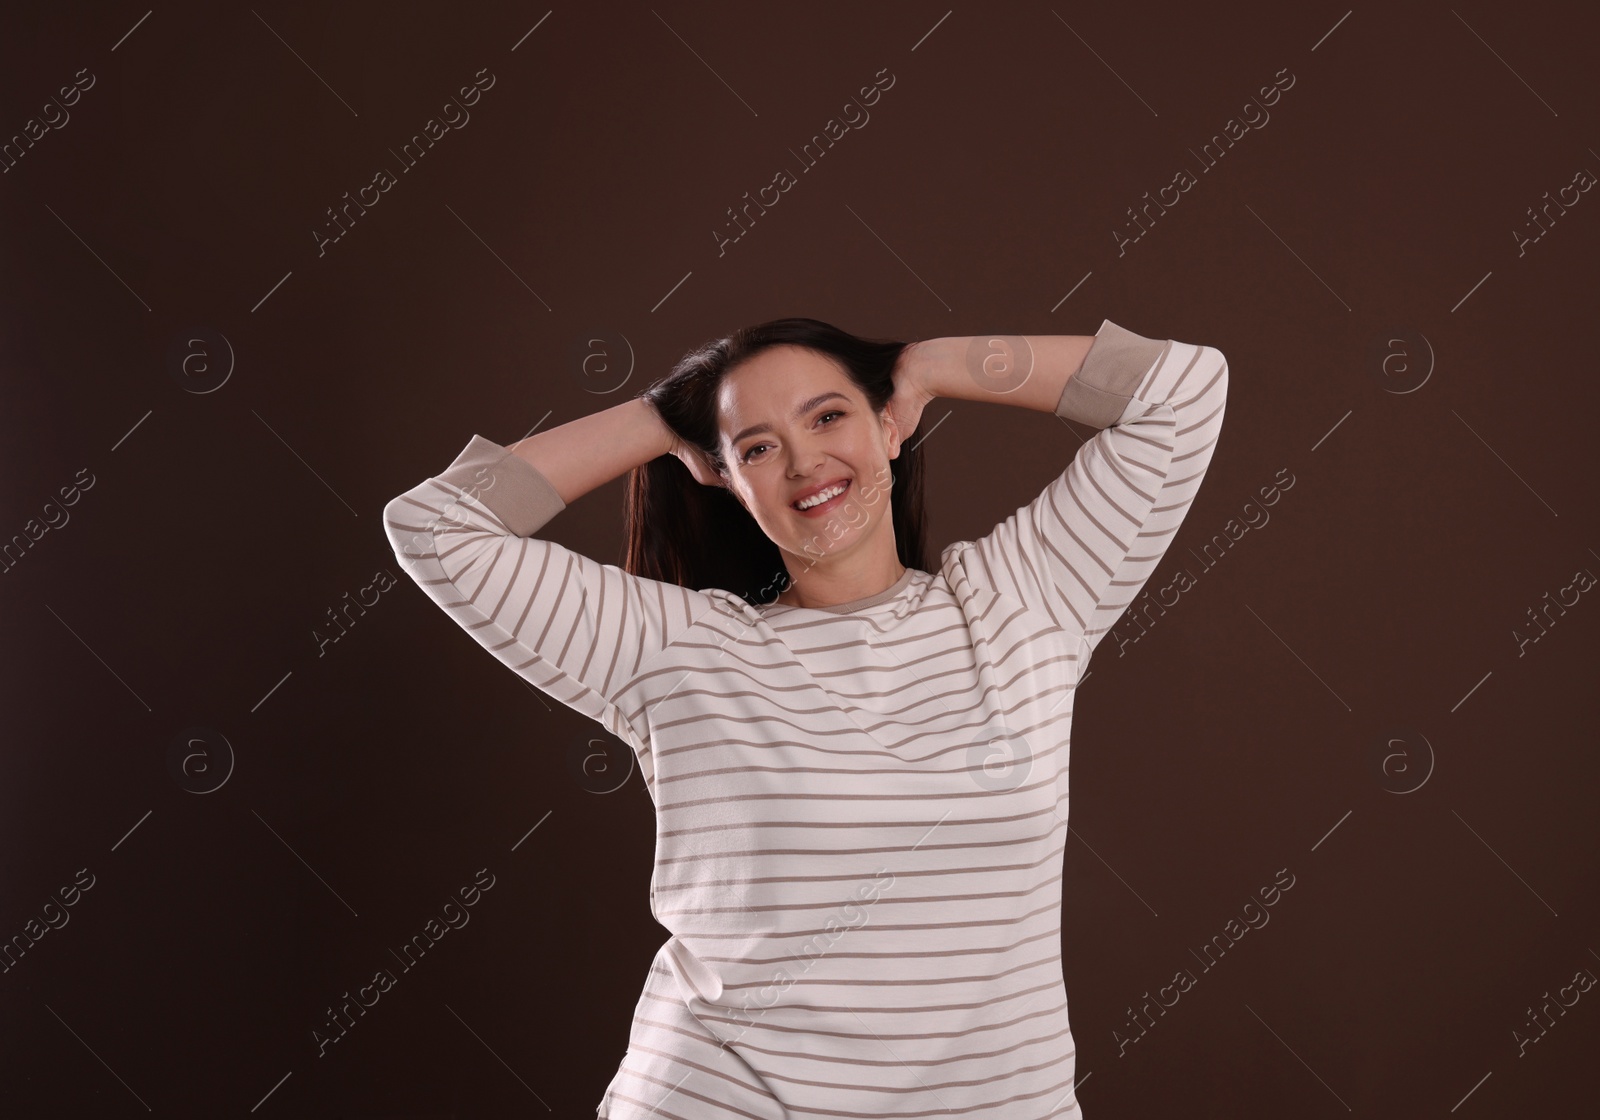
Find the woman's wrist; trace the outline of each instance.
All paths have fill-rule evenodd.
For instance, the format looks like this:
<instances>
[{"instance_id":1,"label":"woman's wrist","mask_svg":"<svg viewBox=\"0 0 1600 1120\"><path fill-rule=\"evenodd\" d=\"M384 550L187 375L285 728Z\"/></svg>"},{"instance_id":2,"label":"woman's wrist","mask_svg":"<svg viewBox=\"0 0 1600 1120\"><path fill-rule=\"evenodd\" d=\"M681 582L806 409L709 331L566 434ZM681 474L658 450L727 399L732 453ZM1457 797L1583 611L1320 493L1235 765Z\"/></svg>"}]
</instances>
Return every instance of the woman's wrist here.
<instances>
[{"instance_id":1,"label":"woman's wrist","mask_svg":"<svg viewBox=\"0 0 1600 1120\"><path fill-rule=\"evenodd\" d=\"M677 443L676 436L647 397L641 394L633 399L632 403L647 418L646 424L654 439L647 445L655 452L653 458L674 453Z\"/></svg>"},{"instance_id":2,"label":"woman's wrist","mask_svg":"<svg viewBox=\"0 0 1600 1120\"><path fill-rule=\"evenodd\" d=\"M1080 365L1095 336L1012 336L993 334L977 336L948 336L916 344L910 364L917 382L930 396L1017 405L1048 411L1055 407L1067 380Z\"/></svg>"},{"instance_id":3,"label":"woman's wrist","mask_svg":"<svg viewBox=\"0 0 1600 1120\"><path fill-rule=\"evenodd\" d=\"M962 379L966 377L964 365L970 338L963 336L946 336L913 342L908 369L913 381L928 398L964 396L960 389Z\"/></svg>"}]
</instances>

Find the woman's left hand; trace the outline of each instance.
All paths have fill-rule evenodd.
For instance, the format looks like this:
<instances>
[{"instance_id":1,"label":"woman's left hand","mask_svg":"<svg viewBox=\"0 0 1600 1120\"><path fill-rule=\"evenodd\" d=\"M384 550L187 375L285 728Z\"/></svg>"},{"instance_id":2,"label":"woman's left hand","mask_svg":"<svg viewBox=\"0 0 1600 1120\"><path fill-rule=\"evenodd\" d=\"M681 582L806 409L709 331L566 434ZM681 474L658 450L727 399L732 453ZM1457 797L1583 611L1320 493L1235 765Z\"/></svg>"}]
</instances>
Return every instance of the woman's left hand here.
<instances>
[{"instance_id":1,"label":"woman's left hand","mask_svg":"<svg viewBox=\"0 0 1600 1120\"><path fill-rule=\"evenodd\" d=\"M929 341L918 341L907 344L901 351L892 374L894 391L887 408L897 427L901 441L909 440L919 424L922 412L935 395L928 386Z\"/></svg>"}]
</instances>

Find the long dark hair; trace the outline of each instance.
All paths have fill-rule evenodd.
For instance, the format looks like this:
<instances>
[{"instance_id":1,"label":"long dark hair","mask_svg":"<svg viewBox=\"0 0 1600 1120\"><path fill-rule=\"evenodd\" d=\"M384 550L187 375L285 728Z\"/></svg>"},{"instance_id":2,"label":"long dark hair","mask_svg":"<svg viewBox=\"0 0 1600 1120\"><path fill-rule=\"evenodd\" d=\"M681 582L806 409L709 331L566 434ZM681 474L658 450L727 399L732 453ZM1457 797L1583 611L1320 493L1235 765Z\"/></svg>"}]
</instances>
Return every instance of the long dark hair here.
<instances>
[{"instance_id":1,"label":"long dark hair","mask_svg":"<svg viewBox=\"0 0 1600 1120\"><path fill-rule=\"evenodd\" d=\"M781 552L729 489L700 484L677 456L664 455L630 471L625 494L626 545L624 567L629 573L698 590L718 588L739 594L752 606L768 602L790 585ZM716 398L721 380L740 363L775 345L797 345L834 359L879 414L894 395L893 370L906 342L860 338L823 321L789 316L741 329L691 350L669 372L638 395L645 398L682 442L698 447L719 469L725 467L720 448ZM906 568L927 570L921 461L910 433L903 433L899 454L889 461L891 516L898 556Z\"/></svg>"}]
</instances>

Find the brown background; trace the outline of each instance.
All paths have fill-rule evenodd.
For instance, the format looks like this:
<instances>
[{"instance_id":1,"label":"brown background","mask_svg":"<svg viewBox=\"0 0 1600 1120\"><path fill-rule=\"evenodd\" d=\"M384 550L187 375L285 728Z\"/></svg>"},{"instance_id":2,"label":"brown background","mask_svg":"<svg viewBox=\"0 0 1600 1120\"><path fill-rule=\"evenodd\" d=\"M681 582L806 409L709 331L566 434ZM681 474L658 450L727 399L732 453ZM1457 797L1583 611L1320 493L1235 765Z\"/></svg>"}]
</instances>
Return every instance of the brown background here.
<instances>
[{"instance_id":1,"label":"brown background","mask_svg":"<svg viewBox=\"0 0 1600 1120\"><path fill-rule=\"evenodd\" d=\"M1581 996L1522 1057L1513 1032L1581 968L1600 976L1594 753L1597 590L1579 596L1536 643L1526 613L1599 564L1593 461L1596 195L1585 194L1521 255L1512 231L1578 172L1600 173L1590 27L1554 5L1327 7L1259 3L1218 6L636 5L210 5L163 6L10 5L0 41L0 136L11 137L84 67L95 83L1 180L5 469L0 475L7 746L0 758L0 939L23 939L84 868L94 883L0 979L0 1110L15 1116L591 1116L626 1047L630 1013L663 932L647 911L654 820L641 778L599 779L577 762L605 732L506 673L418 591L390 551L379 517L387 500L446 466L474 432L503 443L627 398L700 340L773 316L805 313L875 337L1094 332L1104 317L1143 335L1217 346L1230 358L1229 414L1209 478L1151 589L1187 568L1196 582L1138 642L1104 641L1077 709L1063 947L1087 1116L1528 1116L1592 1106L1600 991ZM946 400L927 412L933 545L981 535L1055 476L1088 433L1037 413ZM312 1032L483 868L495 878L469 915L320 1057ZM549 532L592 557L620 558L620 482L564 512ZM392 155L485 67L495 84L410 172ZM895 84L810 172L792 155L885 67ZM1283 869L1295 885L1209 973L1193 955ZM1277 74L1295 84L1211 171L1194 155ZM783 167L800 181L720 257L711 231ZM400 180L320 256L312 231L383 166ZM1199 180L1120 256L1112 230L1183 167ZM1128 1010L1187 966L1200 979L1134 1043ZM326 617L370 588L342 634Z\"/></svg>"}]
</instances>

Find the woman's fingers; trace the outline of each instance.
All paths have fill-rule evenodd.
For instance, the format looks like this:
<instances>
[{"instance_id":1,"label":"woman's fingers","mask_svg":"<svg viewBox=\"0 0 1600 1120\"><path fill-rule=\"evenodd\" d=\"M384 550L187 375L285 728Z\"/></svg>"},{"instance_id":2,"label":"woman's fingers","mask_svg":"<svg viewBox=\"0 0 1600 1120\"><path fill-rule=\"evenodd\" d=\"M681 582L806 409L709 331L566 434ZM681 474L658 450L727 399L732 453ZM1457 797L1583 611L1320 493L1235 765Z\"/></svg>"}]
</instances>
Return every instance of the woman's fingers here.
<instances>
[{"instance_id":1,"label":"woman's fingers","mask_svg":"<svg viewBox=\"0 0 1600 1120\"><path fill-rule=\"evenodd\" d=\"M902 349L893 372L894 391L888 406L898 428L902 440L909 439L919 423L922 412L933 396L924 388L921 378L919 343L913 341Z\"/></svg>"},{"instance_id":2,"label":"woman's fingers","mask_svg":"<svg viewBox=\"0 0 1600 1120\"><path fill-rule=\"evenodd\" d=\"M673 454L683 462L697 482L703 485L719 487L723 485L722 479L709 459L699 448L686 444L680 440L675 442Z\"/></svg>"}]
</instances>

